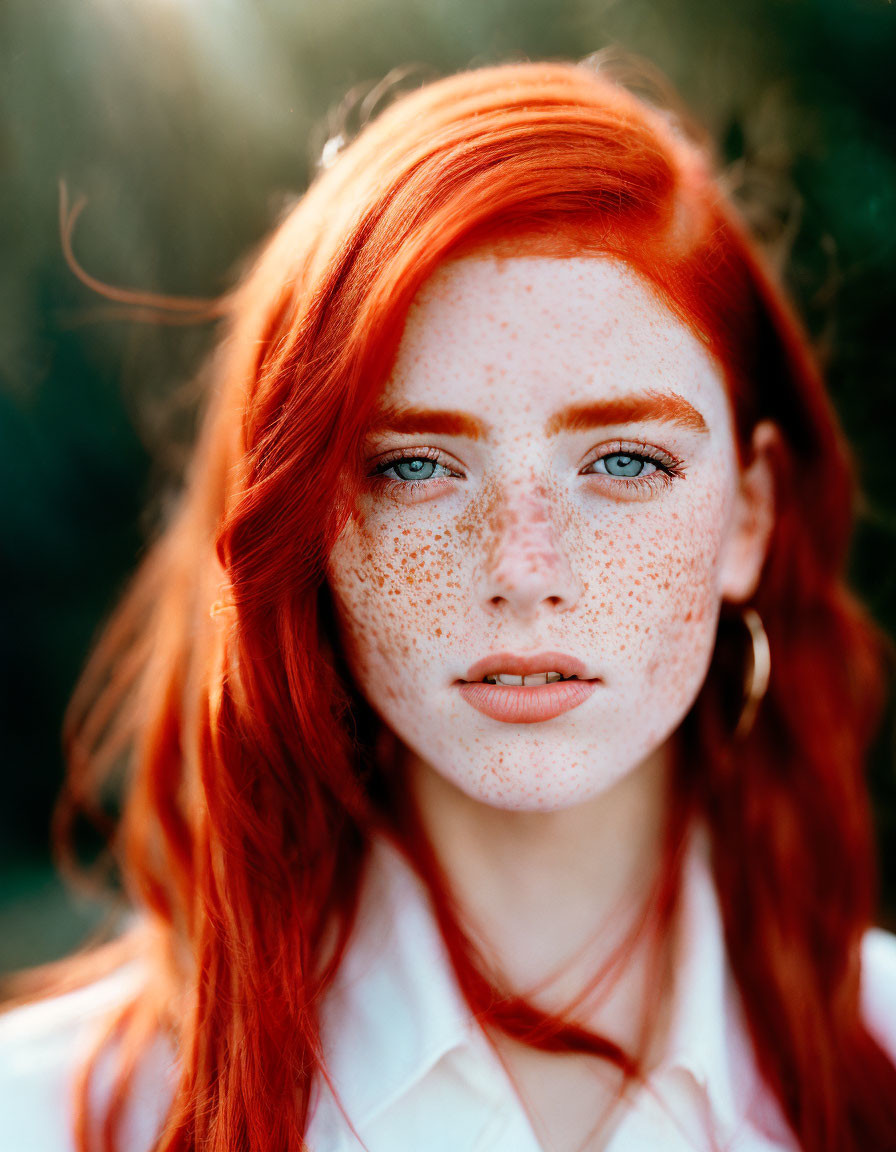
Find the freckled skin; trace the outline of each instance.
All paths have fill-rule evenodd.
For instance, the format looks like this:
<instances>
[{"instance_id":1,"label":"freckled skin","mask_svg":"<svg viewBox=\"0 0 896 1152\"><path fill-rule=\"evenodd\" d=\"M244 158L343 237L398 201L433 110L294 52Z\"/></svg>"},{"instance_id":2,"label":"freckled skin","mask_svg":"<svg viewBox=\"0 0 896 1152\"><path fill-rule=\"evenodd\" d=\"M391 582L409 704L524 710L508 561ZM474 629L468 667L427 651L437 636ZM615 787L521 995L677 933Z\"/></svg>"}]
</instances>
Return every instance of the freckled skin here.
<instances>
[{"instance_id":1,"label":"freckled skin","mask_svg":"<svg viewBox=\"0 0 896 1152\"><path fill-rule=\"evenodd\" d=\"M738 495L738 471L730 409L722 374L704 346L627 266L607 257L553 258L475 256L446 263L423 288L414 302L384 399L390 403L465 411L492 426L489 437L476 441L453 435L380 434L365 447L369 474L386 454L438 449L438 465L413 493L371 482L329 557L327 573L348 664L360 689L415 757L476 800L505 809L555 810L599 796L663 745L691 706L706 675L726 582ZM547 648L573 654L601 684L585 703L545 723L507 725L469 707L455 686L473 661L500 649L528 652ZM660 419L546 435L547 421L566 405L649 391L674 391L702 413L706 432ZM681 472L666 484L596 473L592 461L632 441L677 461Z\"/></svg>"}]
</instances>

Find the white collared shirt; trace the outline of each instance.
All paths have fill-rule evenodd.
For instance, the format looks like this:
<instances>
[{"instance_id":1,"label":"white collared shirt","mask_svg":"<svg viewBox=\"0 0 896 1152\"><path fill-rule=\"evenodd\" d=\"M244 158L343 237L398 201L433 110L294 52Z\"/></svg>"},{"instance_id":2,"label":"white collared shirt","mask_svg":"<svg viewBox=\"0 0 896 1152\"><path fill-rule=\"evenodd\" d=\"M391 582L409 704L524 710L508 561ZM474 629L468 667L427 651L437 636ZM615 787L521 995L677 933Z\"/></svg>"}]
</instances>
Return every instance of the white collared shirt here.
<instances>
[{"instance_id":1,"label":"white collared shirt","mask_svg":"<svg viewBox=\"0 0 896 1152\"><path fill-rule=\"evenodd\" d=\"M324 1020L332 1083L345 1111L344 1116L324 1085L308 1136L313 1152L479 1152L541 1152L530 1122L504 1069L460 993L422 884L392 848L378 845L354 943L340 971ZM606 1152L639 1152L660 1147L665 1152L707 1152L714 1147L731 1152L787 1152L798 1147L776 1103L757 1072L736 987L726 960L721 913L712 879L705 836L695 832L684 869L681 930L672 1021L664 1056L614 1131ZM896 1057L896 937L876 929L866 935L863 951L863 997L866 1015L879 1039Z\"/></svg>"},{"instance_id":2,"label":"white collared shirt","mask_svg":"<svg viewBox=\"0 0 896 1152\"><path fill-rule=\"evenodd\" d=\"M318 1079L307 1138L309 1152L531 1152L541 1151L526 1113L502 1065L460 993L422 883L393 848L379 843L374 849L363 892L357 928L323 1009L323 1037L331 1086ZM797 1146L755 1067L737 992L725 955L721 917L702 837L695 837L685 868L679 956L670 1033L664 1056L617 1126L605 1152L709 1152L713 1145L728 1152L789 1152ZM133 967L73 993L17 1009L0 1018L0 1152L72 1152L70 1086L76 1064L102 1015L136 985ZM896 936L873 928L863 940L862 1006L869 1028L896 1060ZM158 1047L141 1068L127 1120L126 1152L148 1150L173 1085L173 1063Z\"/></svg>"}]
</instances>

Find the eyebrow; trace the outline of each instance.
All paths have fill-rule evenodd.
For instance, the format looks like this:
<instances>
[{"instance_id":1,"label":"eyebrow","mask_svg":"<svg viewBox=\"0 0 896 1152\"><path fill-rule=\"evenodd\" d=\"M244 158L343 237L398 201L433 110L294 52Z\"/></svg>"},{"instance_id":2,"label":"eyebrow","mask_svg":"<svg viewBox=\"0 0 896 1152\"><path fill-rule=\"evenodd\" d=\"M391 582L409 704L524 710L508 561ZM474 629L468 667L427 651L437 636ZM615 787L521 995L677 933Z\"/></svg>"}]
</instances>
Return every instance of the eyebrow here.
<instances>
[{"instance_id":1,"label":"eyebrow","mask_svg":"<svg viewBox=\"0 0 896 1152\"><path fill-rule=\"evenodd\" d=\"M380 408L374 413L368 431L369 435L389 433L402 434L423 434L428 433L466 437L472 440L479 440L488 436L490 425L473 416L457 411L403 407Z\"/></svg>"},{"instance_id":2,"label":"eyebrow","mask_svg":"<svg viewBox=\"0 0 896 1152\"><path fill-rule=\"evenodd\" d=\"M705 420L698 410L681 396L673 392L648 391L626 395L612 399L571 405L554 414L546 424L546 434L553 437L563 431L579 431L611 425L651 420L672 423L700 432L707 432ZM478 418L460 411L393 406L377 410L371 420L367 434L439 434L465 437L475 441L487 438L492 426Z\"/></svg>"},{"instance_id":3,"label":"eyebrow","mask_svg":"<svg viewBox=\"0 0 896 1152\"><path fill-rule=\"evenodd\" d=\"M673 392L648 391L597 402L572 405L555 414L547 423L547 435L555 435L562 431L578 431L600 426L652 420L673 423L698 432L707 432L707 426L701 413L683 397Z\"/></svg>"}]
</instances>

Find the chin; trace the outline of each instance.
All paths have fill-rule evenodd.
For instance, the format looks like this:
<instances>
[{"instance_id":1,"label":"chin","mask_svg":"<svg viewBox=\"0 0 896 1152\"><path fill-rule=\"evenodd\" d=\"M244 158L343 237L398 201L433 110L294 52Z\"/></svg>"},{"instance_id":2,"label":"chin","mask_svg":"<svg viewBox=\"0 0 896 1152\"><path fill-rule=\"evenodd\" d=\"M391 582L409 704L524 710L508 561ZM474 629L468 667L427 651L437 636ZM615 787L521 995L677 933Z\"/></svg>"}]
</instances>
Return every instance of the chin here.
<instances>
[{"instance_id":1,"label":"chin","mask_svg":"<svg viewBox=\"0 0 896 1152\"><path fill-rule=\"evenodd\" d=\"M620 769L618 762L602 772L593 760L588 766L565 761L561 751L549 765L519 763L509 772L502 763L495 766L483 765L476 776L471 777L466 773L459 777L452 773L445 773L448 779L471 799L488 806L507 811L532 812L553 812L565 810L597 799L609 792L634 771L638 764L637 760Z\"/></svg>"}]
</instances>

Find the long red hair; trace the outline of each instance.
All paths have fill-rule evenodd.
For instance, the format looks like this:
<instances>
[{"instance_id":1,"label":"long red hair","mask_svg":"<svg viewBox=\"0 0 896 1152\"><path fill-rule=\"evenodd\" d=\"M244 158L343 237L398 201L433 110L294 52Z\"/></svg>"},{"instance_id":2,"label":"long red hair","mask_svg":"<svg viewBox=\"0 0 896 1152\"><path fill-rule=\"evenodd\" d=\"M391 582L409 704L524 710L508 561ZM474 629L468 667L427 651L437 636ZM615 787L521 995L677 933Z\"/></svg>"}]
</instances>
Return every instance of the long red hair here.
<instances>
[{"instance_id":1,"label":"long red hair","mask_svg":"<svg viewBox=\"0 0 896 1152\"><path fill-rule=\"evenodd\" d=\"M850 460L804 332L739 214L720 190L708 142L592 65L522 63L471 71L424 87L396 101L328 166L283 221L226 302L226 332L210 365L208 402L182 498L97 645L70 708L66 733L70 764L59 829L74 809L99 811L109 777L123 773L123 809L113 845L129 895L143 915L120 949L150 957L151 982L118 1023L119 1084L105 1104L105 1146L111 1148L132 1071L156 1030L172 1032L178 1054L177 1087L157 1152L255 1152L303 1146L312 1080L323 1068L317 1011L349 939L367 845L377 831L394 835L429 884L461 986L482 1019L542 1047L593 1051L637 1075L638 1059L569 1022L547 1019L525 1002L500 997L468 943L414 813L400 809L378 764L376 722L345 675L334 638L323 569L360 484L359 449L367 418L391 367L411 297L441 261L465 244L523 233L544 246L613 254L635 266L706 343L725 371L742 455L757 419L777 421L784 444L776 459L777 521L755 602L773 652L771 683L749 737L733 741L744 636L722 622L707 682L679 732L659 901L661 925L669 922L680 870L680 830L698 814L709 828L727 946L760 1068L804 1152L859 1152L896 1147L896 1070L860 1020L860 943L876 909L874 858L864 763L882 704L884 643L843 582L856 491ZM79 1125L82 1150L92 1143L85 1079Z\"/></svg>"}]
</instances>

